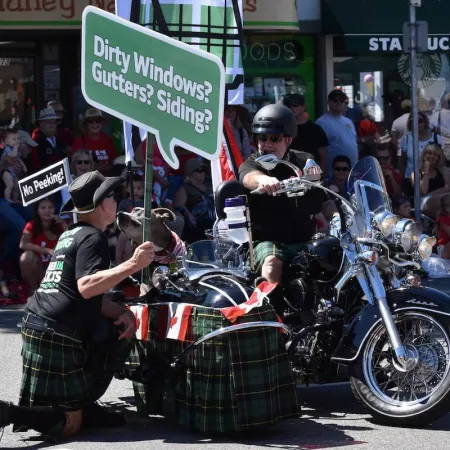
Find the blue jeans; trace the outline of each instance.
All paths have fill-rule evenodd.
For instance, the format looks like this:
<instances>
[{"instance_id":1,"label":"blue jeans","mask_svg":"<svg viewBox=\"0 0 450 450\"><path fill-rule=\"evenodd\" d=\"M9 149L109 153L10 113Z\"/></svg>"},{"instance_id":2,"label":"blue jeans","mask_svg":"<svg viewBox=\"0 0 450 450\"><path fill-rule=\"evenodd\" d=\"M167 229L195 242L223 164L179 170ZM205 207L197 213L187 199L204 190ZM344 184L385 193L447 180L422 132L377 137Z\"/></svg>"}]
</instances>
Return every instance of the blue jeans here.
<instances>
[{"instance_id":1,"label":"blue jeans","mask_svg":"<svg viewBox=\"0 0 450 450\"><path fill-rule=\"evenodd\" d=\"M18 261L20 253L19 245L23 230L26 224L26 222L32 219L32 212L33 208L31 206L25 207L18 204L13 204L2 198L0 198L0 232L3 238L3 244L5 249L2 255L0 252L0 269L4 261Z\"/></svg>"}]
</instances>

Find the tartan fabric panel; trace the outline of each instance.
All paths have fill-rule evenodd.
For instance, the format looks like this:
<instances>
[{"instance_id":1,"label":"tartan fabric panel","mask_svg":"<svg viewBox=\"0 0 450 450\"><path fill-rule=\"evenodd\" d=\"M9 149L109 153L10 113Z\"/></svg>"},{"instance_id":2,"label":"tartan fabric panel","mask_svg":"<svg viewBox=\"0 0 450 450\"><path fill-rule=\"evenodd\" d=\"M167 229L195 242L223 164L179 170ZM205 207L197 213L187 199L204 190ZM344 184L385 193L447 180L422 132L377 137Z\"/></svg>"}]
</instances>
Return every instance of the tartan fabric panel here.
<instances>
[{"instance_id":1,"label":"tartan fabric panel","mask_svg":"<svg viewBox=\"0 0 450 450\"><path fill-rule=\"evenodd\" d=\"M276 242L266 241L258 243L255 247L255 263L257 267L261 267L265 259L269 256L276 256L281 260L287 262L296 256L296 254L305 246L302 244L288 244Z\"/></svg>"},{"instance_id":2,"label":"tartan fabric panel","mask_svg":"<svg viewBox=\"0 0 450 450\"><path fill-rule=\"evenodd\" d=\"M22 334L23 346L22 350L23 368L20 396L20 405L31 406L38 406L59 405L75 409L88 397L91 391L93 382L92 374L85 368L87 361L87 353L82 344L73 340L56 335L44 334L38 331L22 328Z\"/></svg>"},{"instance_id":3,"label":"tartan fabric panel","mask_svg":"<svg viewBox=\"0 0 450 450\"><path fill-rule=\"evenodd\" d=\"M22 349L23 367L20 395L20 405L27 406L58 406L70 410L78 410L88 403L98 400L106 391L115 372L119 372L130 353L132 341L112 339L108 341L103 345L95 344L88 346L82 343L56 334L52 335L22 327L22 335L23 345Z\"/></svg>"},{"instance_id":4,"label":"tartan fabric panel","mask_svg":"<svg viewBox=\"0 0 450 450\"><path fill-rule=\"evenodd\" d=\"M221 432L238 431L271 424L287 418L298 417L300 412L295 385L283 341L283 337L278 329L261 328L233 333L217 337L197 346L181 359L182 370L178 374L178 378L169 383L172 374L161 376L147 387L134 383L138 395L137 403L143 413L145 405L148 413L169 415L173 413L179 422L189 428L205 432L217 431ZM167 304L149 305L149 340L146 350L150 362L162 368L161 357L168 361L190 343L208 333L231 324L217 309L195 306L192 313L185 342L164 339L167 320ZM276 315L270 305L266 304L237 319L235 323L262 321L277 321ZM133 363L137 364L138 354L143 348L141 342L139 351L135 350Z\"/></svg>"}]
</instances>

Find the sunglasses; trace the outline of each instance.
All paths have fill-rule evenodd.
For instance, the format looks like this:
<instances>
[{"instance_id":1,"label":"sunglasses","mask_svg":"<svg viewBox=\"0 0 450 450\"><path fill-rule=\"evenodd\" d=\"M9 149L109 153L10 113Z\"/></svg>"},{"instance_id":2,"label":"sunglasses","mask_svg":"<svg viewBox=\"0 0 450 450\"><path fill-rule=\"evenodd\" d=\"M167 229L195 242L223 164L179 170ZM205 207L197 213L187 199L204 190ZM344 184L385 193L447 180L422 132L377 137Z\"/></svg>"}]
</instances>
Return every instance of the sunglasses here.
<instances>
[{"instance_id":1,"label":"sunglasses","mask_svg":"<svg viewBox=\"0 0 450 450\"><path fill-rule=\"evenodd\" d=\"M349 167L345 167L337 166L333 168L334 171L343 172L347 172L351 169Z\"/></svg>"},{"instance_id":2,"label":"sunglasses","mask_svg":"<svg viewBox=\"0 0 450 450\"><path fill-rule=\"evenodd\" d=\"M92 162L89 160L77 160L76 163L77 165L81 165L83 164L88 165Z\"/></svg>"},{"instance_id":3,"label":"sunglasses","mask_svg":"<svg viewBox=\"0 0 450 450\"><path fill-rule=\"evenodd\" d=\"M382 161L388 161L390 157L388 156L377 156L377 160Z\"/></svg>"},{"instance_id":4,"label":"sunglasses","mask_svg":"<svg viewBox=\"0 0 450 450\"><path fill-rule=\"evenodd\" d=\"M197 168L199 169L195 169L194 172L200 173L204 173L205 171L205 169L203 168Z\"/></svg>"},{"instance_id":5,"label":"sunglasses","mask_svg":"<svg viewBox=\"0 0 450 450\"><path fill-rule=\"evenodd\" d=\"M280 143L283 139L284 136L280 134L281 135L256 135L256 140L261 143L263 143L267 141L269 138L272 143Z\"/></svg>"},{"instance_id":6,"label":"sunglasses","mask_svg":"<svg viewBox=\"0 0 450 450\"><path fill-rule=\"evenodd\" d=\"M92 124L97 123L95 124L100 124L102 123L102 119L90 119L86 122L89 124Z\"/></svg>"},{"instance_id":7,"label":"sunglasses","mask_svg":"<svg viewBox=\"0 0 450 450\"><path fill-rule=\"evenodd\" d=\"M291 108L300 106L304 106L304 104L302 103L294 102L290 104L289 107Z\"/></svg>"},{"instance_id":8,"label":"sunglasses","mask_svg":"<svg viewBox=\"0 0 450 450\"><path fill-rule=\"evenodd\" d=\"M119 202L121 198L121 196L120 194L115 192L112 192L105 197L107 198L112 198L114 199L116 203L120 203Z\"/></svg>"},{"instance_id":9,"label":"sunglasses","mask_svg":"<svg viewBox=\"0 0 450 450\"><path fill-rule=\"evenodd\" d=\"M342 99L336 98L335 99L331 99L331 102L336 103L342 103L340 104L346 103L346 100L341 98Z\"/></svg>"}]
</instances>

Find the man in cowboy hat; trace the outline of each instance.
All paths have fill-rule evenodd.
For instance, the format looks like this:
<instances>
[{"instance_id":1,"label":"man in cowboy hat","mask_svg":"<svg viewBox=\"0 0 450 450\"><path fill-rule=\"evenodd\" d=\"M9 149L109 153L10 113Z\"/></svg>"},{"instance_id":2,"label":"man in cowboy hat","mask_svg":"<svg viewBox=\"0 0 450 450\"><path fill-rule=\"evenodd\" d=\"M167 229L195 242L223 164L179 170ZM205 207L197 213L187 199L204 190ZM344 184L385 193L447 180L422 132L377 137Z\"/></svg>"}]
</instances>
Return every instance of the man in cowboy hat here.
<instances>
[{"instance_id":1,"label":"man in cowboy hat","mask_svg":"<svg viewBox=\"0 0 450 450\"><path fill-rule=\"evenodd\" d=\"M99 426L116 426L125 424L123 415L112 414L95 403L106 391L114 374L121 368L131 349L131 342L136 330L136 320L133 314L123 306L110 300L105 293L129 276L151 263L154 257L153 244L148 242L138 246L131 258L114 268L110 268L108 241L103 231L116 219L117 202L116 191L124 180L120 178L106 178L97 171L82 174L68 187L71 198L63 208L64 212L73 212L79 214L79 221L61 235L41 285L28 302L22 323L23 354L23 372L19 407L0 400L0 428L12 423L18 429L31 428L41 433L65 437L73 436L83 428Z\"/></svg>"},{"instance_id":2,"label":"man in cowboy hat","mask_svg":"<svg viewBox=\"0 0 450 450\"><path fill-rule=\"evenodd\" d=\"M58 116L53 108L46 108L41 110L38 118L36 119L39 129L39 133L33 133L34 139L37 143L37 152L39 163L39 167L35 168L36 171L49 166L65 158L66 156L66 145L57 137L57 126L61 118Z\"/></svg>"}]
</instances>

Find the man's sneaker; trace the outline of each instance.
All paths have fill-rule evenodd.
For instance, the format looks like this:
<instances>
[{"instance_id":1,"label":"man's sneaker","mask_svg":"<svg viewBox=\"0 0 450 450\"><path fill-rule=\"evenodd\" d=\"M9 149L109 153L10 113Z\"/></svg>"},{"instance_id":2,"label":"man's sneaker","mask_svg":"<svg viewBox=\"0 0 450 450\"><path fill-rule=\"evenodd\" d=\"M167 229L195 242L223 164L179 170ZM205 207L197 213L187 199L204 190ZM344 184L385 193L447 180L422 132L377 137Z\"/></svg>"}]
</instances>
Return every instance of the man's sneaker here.
<instances>
[{"instance_id":1,"label":"man's sneaker","mask_svg":"<svg viewBox=\"0 0 450 450\"><path fill-rule=\"evenodd\" d=\"M119 426L125 426L126 422L124 413L112 410L113 409L101 406L96 402L83 408L83 428L121 427Z\"/></svg>"},{"instance_id":2,"label":"man's sneaker","mask_svg":"<svg viewBox=\"0 0 450 450\"><path fill-rule=\"evenodd\" d=\"M0 401L0 429L11 424L11 416L10 412L11 408L11 403L4 401Z\"/></svg>"}]
</instances>

